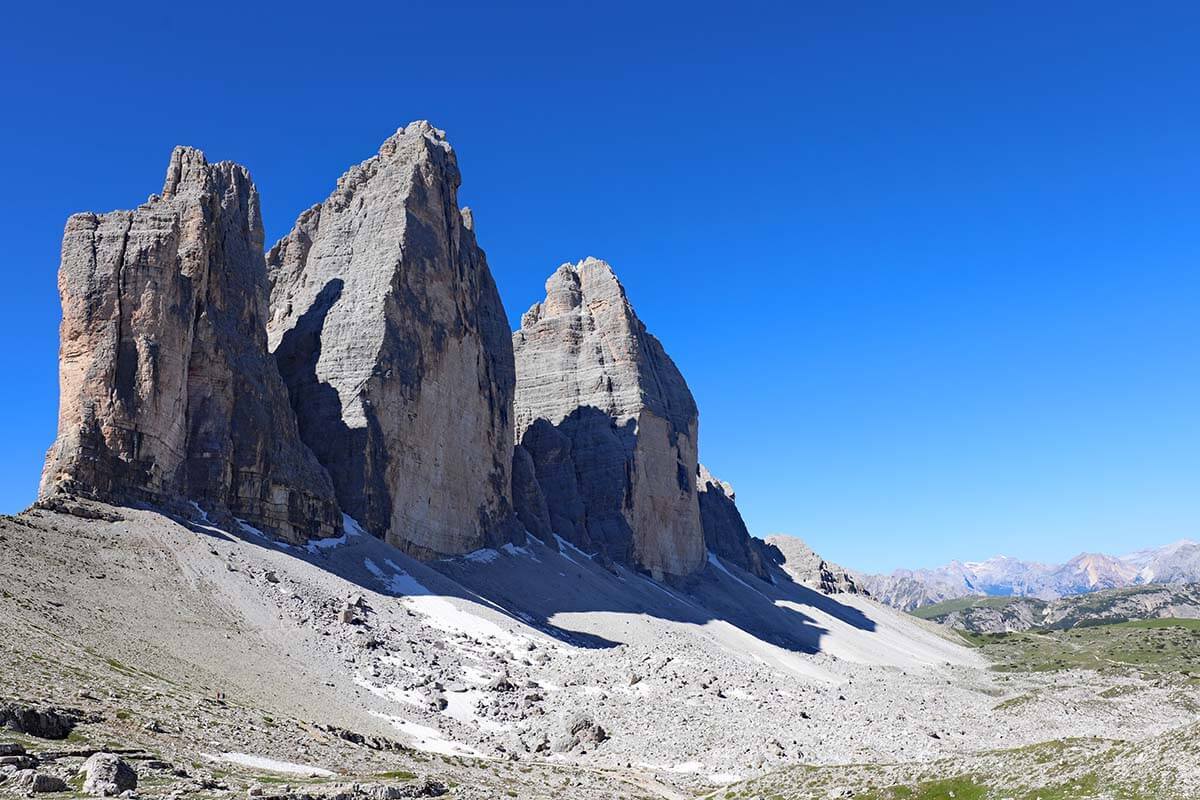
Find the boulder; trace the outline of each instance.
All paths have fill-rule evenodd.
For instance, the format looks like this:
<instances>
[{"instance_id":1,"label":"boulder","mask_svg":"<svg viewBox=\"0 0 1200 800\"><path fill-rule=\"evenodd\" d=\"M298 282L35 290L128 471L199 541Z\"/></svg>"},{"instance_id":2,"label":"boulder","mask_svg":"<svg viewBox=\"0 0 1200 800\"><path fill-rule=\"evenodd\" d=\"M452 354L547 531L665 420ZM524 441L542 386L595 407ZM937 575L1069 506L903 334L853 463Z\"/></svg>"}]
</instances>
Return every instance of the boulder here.
<instances>
[{"instance_id":1,"label":"boulder","mask_svg":"<svg viewBox=\"0 0 1200 800\"><path fill-rule=\"evenodd\" d=\"M347 171L325 202L306 210L267 256L271 288L270 345L286 383L303 439L332 474L341 508L368 530L420 559L460 554L522 538L511 508L514 366L507 318L484 255L476 242L471 213L456 204L460 177L455 154L442 131L416 121L386 140L376 155Z\"/></svg>"},{"instance_id":2,"label":"boulder","mask_svg":"<svg viewBox=\"0 0 1200 800\"><path fill-rule=\"evenodd\" d=\"M19 770L13 777L12 788L17 793L29 794L63 792L67 790L67 784L61 778L31 769Z\"/></svg>"},{"instance_id":3,"label":"boulder","mask_svg":"<svg viewBox=\"0 0 1200 800\"><path fill-rule=\"evenodd\" d=\"M60 409L57 439L48 453L39 493L46 503L61 495L80 495L119 504L145 502L180 511L191 500L220 515L238 517L291 542L341 534L341 519L329 477L300 440L284 386L266 349L267 290L259 196L247 170L228 161L210 165L201 151L179 146L172 154L162 192L134 210L72 215L65 228L59 279L63 316L60 331Z\"/></svg>"},{"instance_id":4,"label":"boulder","mask_svg":"<svg viewBox=\"0 0 1200 800\"><path fill-rule=\"evenodd\" d=\"M530 457L552 531L576 546L649 572L657 578L679 578L697 572L704 564L704 541L696 493L698 411L686 383L658 340L645 329L609 264L590 258L575 264L563 264L546 282L546 298L526 312L513 340L518 378L515 408L517 441ZM514 495L522 521L543 519L537 493L527 486Z\"/></svg>"},{"instance_id":5,"label":"boulder","mask_svg":"<svg viewBox=\"0 0 1200 800\"><path fill-rule=\"evenodd\" d=\"M608 739L608 734L602 726L597 723L589 716L585 714L577 714L568 722L568 730L570 734L584 744L596 745Z\"/></svg>"},{"instance_id":6,"label":"boulder","mask_svg":"<svg viewBox=\"0 0 1200 800\"><path fill-rule=\"evenodd\" d=\"M86 794L102 797L115 796L125 791L136 789L138 781L136 772L123 760L113 753L95 753L86 760L80 769L84 777L83 790Z\"/></svg>"}]
</instances>

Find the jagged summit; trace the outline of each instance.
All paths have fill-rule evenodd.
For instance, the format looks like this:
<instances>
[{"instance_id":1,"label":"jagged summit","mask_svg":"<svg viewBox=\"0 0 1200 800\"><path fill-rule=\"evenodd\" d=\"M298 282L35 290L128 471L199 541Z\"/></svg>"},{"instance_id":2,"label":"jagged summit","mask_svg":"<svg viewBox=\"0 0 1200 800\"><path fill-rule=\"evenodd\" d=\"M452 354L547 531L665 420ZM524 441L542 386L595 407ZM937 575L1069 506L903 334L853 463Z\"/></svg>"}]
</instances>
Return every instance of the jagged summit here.
<instances>
[{"instance_id":1,"label":"jagged summit","mask_svg":"<svg viewBox=\"0 0 1200 800\"><path fill-rule=\"evenodd\" d=\"M636 416L643 408L671 424L672 433L687 435L698 418L697 407L683 377L659 341L636 315L623 287L609 263L590 256L576 263L564 263L546 280L546 299L533 305L523 316L521 328L514 336L514 348L526 347L526 339L554 334L557 338L591 337L608 348L602 356L590 361L586 355L574 359L575 371L535 376L529 368L522 372L521 402L517 403L517 428L526 428L532 419L545 418L556 423L580 405L591 405L618 419ZM539 391L554 385L554 391ZM564 401L564 392L574 403Z\"/></svg>"}]
</instances>

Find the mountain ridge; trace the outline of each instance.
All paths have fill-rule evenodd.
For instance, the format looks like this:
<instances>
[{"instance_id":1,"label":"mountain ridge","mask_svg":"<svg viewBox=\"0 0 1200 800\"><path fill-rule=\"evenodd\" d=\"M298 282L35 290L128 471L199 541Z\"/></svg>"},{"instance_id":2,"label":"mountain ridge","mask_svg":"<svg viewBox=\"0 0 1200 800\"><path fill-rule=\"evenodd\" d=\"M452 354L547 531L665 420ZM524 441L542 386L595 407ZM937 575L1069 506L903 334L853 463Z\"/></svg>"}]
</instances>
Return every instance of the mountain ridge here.
<instances>
[{"instance_id":1,"label":"mountain ridge","mask_svg":"<svg viewBox=\"0 0 1200 800\"><path fill-rule=\"evenodd\" d=\"M951 561L940 567L920 569L898 569L886 574L855 573L857 579L877 600L907 611L943 601L972 596L1027 597L1048 600L1105 590L1153 584L1180 584L1200 582L1200 542L1185 538L1163 546L1140 549L1120 556L1085 551L1060 564L1048 564L999 555L982 561Z\"/></svg>"}]
</instances>

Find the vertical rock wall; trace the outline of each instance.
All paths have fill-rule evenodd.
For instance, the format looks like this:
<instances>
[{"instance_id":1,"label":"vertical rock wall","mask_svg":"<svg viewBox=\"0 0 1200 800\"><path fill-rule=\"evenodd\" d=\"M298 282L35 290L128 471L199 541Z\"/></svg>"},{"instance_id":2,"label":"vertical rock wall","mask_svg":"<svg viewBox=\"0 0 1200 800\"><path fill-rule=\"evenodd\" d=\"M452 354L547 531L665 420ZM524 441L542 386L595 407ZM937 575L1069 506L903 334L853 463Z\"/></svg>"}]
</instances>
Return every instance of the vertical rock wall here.
<instances>
[{"instance_id":1,"label":"vertical rock wall","mask_svg":"<svg viewBox=\"0 0 1200 800\"><path fill-rule=\"evenodd\" d=\"M60 357L60 411L58 436L48 455L40 489L42 500L60 493L79 493L117 502L146 501L174 508L193 500L212 512L233 514L291 541L337 534L342 526L329 477L300 440L281 379L266 349L266 278L258 194L245 168L226 162L210 165L199 150L180 147L173 151L162 193L133 211L75 215L68 220L63 241L59 285L63 309Z\"/></svg>"},{"instance_id":2,"label":"vertical rock wall","mask_svg":"<svg viewBox=\"0 0 1200 800\"><path fill-rule=\"evenodd\" d=\"M377 155L347 171L327 200L302 214L291 232L268 253L271 292L270 344L289 391L302 436L331 473L342 508L373 533L419 557L460 554L520 535L511 507L514 366L508 322L483 252L476 243L470 213L456 204L460 176L454 154L442 131L417 121L386 140Z\"/></svg>"}]
</instances>

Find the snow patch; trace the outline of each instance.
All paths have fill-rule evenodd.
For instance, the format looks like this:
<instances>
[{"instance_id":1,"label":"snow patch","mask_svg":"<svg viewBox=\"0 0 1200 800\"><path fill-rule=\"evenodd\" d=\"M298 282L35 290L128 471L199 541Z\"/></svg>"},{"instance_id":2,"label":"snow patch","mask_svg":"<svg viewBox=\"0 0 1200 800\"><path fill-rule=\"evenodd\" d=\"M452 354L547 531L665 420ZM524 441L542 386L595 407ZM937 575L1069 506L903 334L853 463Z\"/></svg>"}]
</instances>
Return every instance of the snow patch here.
<instances>
[{"instance_id":1,"label":"snow patch","mask_svg":"<svg viewBox=\"0 0 1200 800\"><path fill-rule=\"evenodd\" d=\"M331 549L346 544L350 537L355 537L365 535L365 530L351 517L343 512L343 533L341 537L310 540L304 548L311 554L317 554L321 551Z\"/></svg>"},{"instance_id":2,"label":"snow patch","mask_svg":"<svg viewBox=\"0 0 1200 800\"><path fill-rule=\"evenodd\" d=\"M354 675L353 682L358 686L367 690L377 696L391 701L419 707L423 704L421 694L415 690L406 690L394 685L376 685L359 675Z\"/></svg>"},{"instance_id":3,"label":"snow patch","mask_svg":"<svg viewBox=\"0 0 1200 800\"><path fill-rule=\"evenodd\" d=\"M224 761L255 769L287 774L324 777L331 777L336 774L332 771L321 768L289 762L275 760L259 756L236 752L228 752L218 755L201 753L202 757L210 761Z\"/></svg>"},{"instance_id":4,"label":"snow patch","mask_svg":"<svg viewBox=\"0 0 1200 800\"><path fill-rule=\"evenodd\" d=\"M210 520L208 515L196 501L188 501L199 517L199 521L190 521L193 526L212 532L224 538L228 538L229 534L227 532L209 524Z\"/></svg>"},{"instance_id":5,"label":"snow patch","mask_svg":"<svg viewBox=\"0 0 1200 800\"><path fill-rule=\"evenodd\" d=\"M554 533L554 537L560 548L560 555L567 560L578 565L582 565L571 556L568 551L572 551L579 556L590 561L594 556L585 552L571 543Z\"/></svg>"},{"instance_id":6,"label":"snow patch","mask_svg":"<svg viewBox=\"0 0 1200 800\"><path fill-rule=\"evenodd\" d=\"M397 717L390 716L376 712L370 712L375 716L386 720L394 727L412 740L412 745L415 749L436 754L455 756L468 756L482 758L486 757L474 748L467 745L455 742L447 738L439 731L431 727L422 725Z\"/></svg>"},{"instance_id":7,"label":"snow patch","mask_svg":"<svg viewBox=\"0 0 1200 800\"><path fill-rule=\"evenodd\" d=\"M367 535L365 529L353 518L344 512L342 515L344 532L352 536L356 536Z\"/></svg>"},{"instance_id":8,"label":"snow patch","mask_svg":"<svg viewBox=\"0 0 1200 800\"><path fill-rule=\"evenodd\" d=\"M707 562L736 582L760 595L765 597L761 591L742 580L735 575L723 564L718 556L711 549L707 553Z\"/></svg>"},{"instance_id":9,"label":"snow patch","mask_svg":"<svg viewBox=\"0 0 1200 800\"><path fill-rule=\"evenodd\" d=\"M236 522L245 533L252 535L265 540L270 540L271 538L263 531L250 524L246 521L235 517Z\"/></svg>"},{"instance_id":10,"label":"snow patch","mask_svg":"<svg viewBox=\"0 0 1200 800\"><path fill-rule=\"evenodd\" d=\"M393 571L390 575L368 557L363 562L365 568L384 585L388 592L402 598L402 602L414 611L423 615L430 626L448 633L462 634L476 638L493 638L511 645L520 645L524 640L510 633L491 621L466 611L447 599L435 595L425 586L389 559L384 559L384 563Z\"/></svg>"},{"instance_id":11,"label":"snow patch","mask_svg":"<svg viewBox=\"0 0 1200 800\"><path fill-rule=\"evenodd\" d=\"M536 555L532 549L526 546L517 546L511 543L505 543L501 549L510 556L523 556L531 559L536 562L540 563L540 559Z\"/></svg>"}]
</instances>

